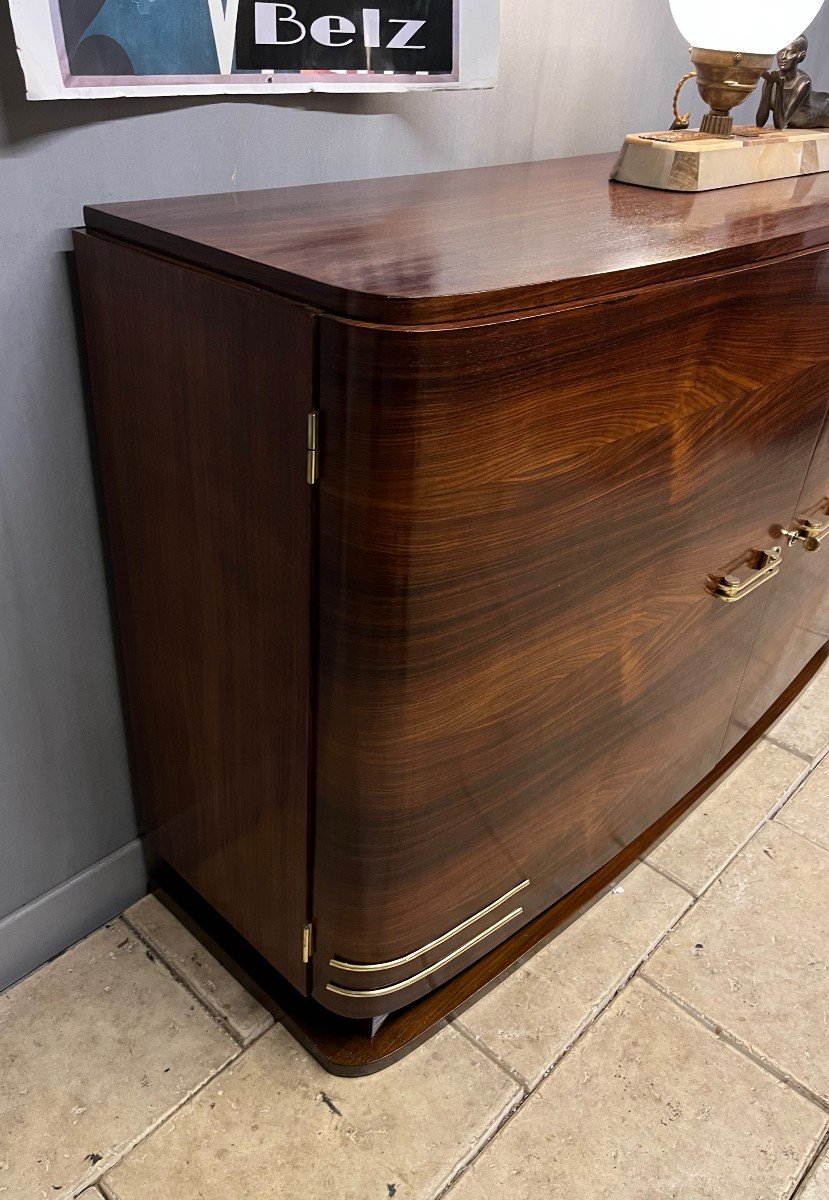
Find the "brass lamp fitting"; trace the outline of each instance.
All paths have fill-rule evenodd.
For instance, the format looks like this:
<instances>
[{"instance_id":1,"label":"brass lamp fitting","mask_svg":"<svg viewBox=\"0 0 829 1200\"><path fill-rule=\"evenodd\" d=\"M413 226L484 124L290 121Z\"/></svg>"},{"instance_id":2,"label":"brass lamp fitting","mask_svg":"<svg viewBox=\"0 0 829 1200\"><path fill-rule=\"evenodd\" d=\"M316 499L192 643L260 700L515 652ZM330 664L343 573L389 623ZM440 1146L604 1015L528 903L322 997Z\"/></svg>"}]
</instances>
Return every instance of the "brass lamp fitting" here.
<instances>
[{"instance_id":1,"label":"brass lamp fitting","mask_svg":"<svg viewBox=\"0 0 829 1200\"><path fill-rule=\"evenodd\" d=\"M700 128L701 132L720 137L732 137L733 119L730 113L733 108L749 98L763 74L772 68L773 56L726 51L716 51L692 47L689 53L697 71L697 86L702 97L711 109L703 118Z\"/></svg>"}]
</instances>

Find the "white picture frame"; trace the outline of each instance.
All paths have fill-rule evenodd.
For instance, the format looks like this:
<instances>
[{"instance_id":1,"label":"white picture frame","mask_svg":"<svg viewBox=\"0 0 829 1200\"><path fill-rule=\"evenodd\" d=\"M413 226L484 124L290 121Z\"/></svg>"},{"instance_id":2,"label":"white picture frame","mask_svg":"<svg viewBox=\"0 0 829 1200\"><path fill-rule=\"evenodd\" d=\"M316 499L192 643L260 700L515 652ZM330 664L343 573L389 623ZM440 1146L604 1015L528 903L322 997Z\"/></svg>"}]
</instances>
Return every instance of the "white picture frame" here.
<instances>
[{"instance_id":1,"label":"white picture frame","mask_svg":"<svg viewBox=\"0 0 829 1200\"><path fill-rule=\"evenodd\" d=\"M365 69L286 72L232 70L240 0L170 0L130 0L136 6L136 21L154 16L153 4L204 6L219 68L216 74L148 74L147 63L152 63L152 42L144 55L143 68L128 75L73 75L64 35L62 7L73 0L9 0L15 35L29 100L154 96L247 95L323 92L357 93L448 90L494 87L498 73L500 0L430 0L450 7L454 26L453 71L440 74L374 72ZM256 8L276 8L281 21L288 22L292 9L298 30L305 0L275 5L265 0ZM352 8L356 0L330 0L331 14ZM366 0L364 10L382 13L384 0ZM124 0L103 0L120 6L117 18L123 28ZM338 31L345 17L322 28ZM404 22L397 19L398 43L404 34ZM347 35L340 33L325 45L335 45ZM106 27L99 19L94 28ZM358 24L349 22L344 29Z\"/></svg>"}]
</instances>

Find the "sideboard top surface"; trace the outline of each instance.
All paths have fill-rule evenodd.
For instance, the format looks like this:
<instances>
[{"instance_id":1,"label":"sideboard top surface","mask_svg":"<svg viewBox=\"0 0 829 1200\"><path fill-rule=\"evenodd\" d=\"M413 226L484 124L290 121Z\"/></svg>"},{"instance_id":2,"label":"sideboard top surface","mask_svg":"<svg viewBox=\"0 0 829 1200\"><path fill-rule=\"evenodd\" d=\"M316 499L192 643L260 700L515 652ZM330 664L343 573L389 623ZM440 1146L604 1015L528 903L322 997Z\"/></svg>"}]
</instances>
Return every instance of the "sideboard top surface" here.
<instances>
[{"instance_id":1,"label":"sideboard top surface","mask_svg":"<svg viewBox=\"0 0 829 1200\"><path fill-rule=\"evenodd\" d=\"M613 156L592 156L372 180L92 206L84 210L88 227L269 289L342 317L387 324L432 324L485 319L545 307L581 303L652 284L735 268L829 243L829 173L696 194L668 193L609 182Z\"/></svg>"}]
</instances>

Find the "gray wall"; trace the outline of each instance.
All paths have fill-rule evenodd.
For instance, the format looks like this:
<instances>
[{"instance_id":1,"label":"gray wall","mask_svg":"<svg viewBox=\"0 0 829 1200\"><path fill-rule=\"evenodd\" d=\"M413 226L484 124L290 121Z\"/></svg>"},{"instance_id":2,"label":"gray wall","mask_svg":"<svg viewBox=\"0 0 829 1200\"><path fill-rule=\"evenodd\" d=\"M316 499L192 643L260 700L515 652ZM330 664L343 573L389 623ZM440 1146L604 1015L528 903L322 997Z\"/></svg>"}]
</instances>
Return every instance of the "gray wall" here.
<instances>
[{"instance_id":1,"label":"gray wall","mask_svg":"<svg viewBox=\"0 0 829 1200\"><path fill-rule=\"evenodd\" d=\"M688 68L687 49L662 0L503 0L501 83L495 91L370 97L26 102L5 0L0 0L0 292L0 739L0 987L82 934L138 895L142 881L114 662L67 265L70 226L80 223L83 203L250 188L527 160L617 149L627 130L666 127L675 80ZM825 63L825 86L829 87L829 9L816 22L811 64Z\"/></svg>"}]
</instances>

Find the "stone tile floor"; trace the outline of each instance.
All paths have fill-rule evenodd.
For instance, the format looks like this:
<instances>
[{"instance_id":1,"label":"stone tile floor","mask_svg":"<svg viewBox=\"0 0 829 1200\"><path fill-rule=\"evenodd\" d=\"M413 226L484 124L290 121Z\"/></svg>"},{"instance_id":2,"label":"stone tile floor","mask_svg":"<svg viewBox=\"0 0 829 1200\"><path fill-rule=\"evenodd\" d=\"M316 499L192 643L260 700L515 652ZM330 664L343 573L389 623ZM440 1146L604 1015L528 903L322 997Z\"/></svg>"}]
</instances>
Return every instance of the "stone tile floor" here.
<instances>
[{"instance_id":1,"label":"stone tile floor","mask_svg":"<svg viewBox=\"0 0 829 1200\"><path fill-rule=\"evenodd\" d=\"M0 1200L306 1200L621 1200L829 1200L829 670L825 670L749 757L675 832L576 923L498 988L398 1066L363 1081L329 1077L152 897L0 996Z\"/></svg>"}]
</instances>

